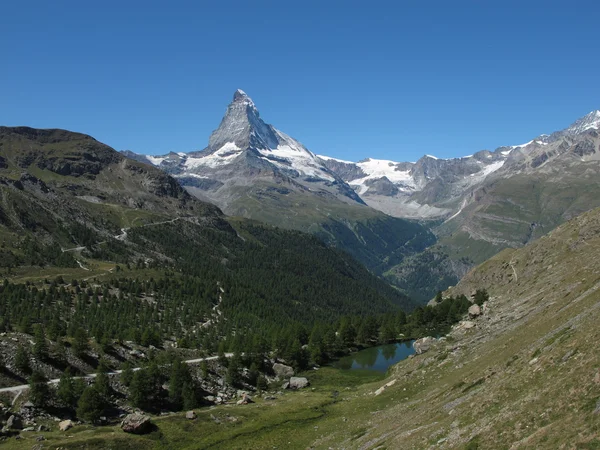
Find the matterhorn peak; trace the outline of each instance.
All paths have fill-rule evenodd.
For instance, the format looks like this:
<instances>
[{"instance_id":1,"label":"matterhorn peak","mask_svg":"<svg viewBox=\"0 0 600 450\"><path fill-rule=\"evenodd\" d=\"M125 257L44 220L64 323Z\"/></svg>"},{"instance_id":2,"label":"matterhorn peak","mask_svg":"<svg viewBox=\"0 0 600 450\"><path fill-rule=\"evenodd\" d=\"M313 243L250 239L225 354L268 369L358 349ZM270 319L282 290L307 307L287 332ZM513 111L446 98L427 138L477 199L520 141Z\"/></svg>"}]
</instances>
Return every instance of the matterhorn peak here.
<instances>
[{"instance_id":1,"label":"matterhorn peak","mask_svg":"<svg viewBox=\"0 0 600 450\"><path fill-rule=\"evenodd\" d=\"M238 148L244 150L250 148L272 149L277 147L279 143L277 136L272 128L263 122L257 109L251 98L242 89L238 89L234 92L233 100L229 105L225 114L219 126L211 135L209 140L208 151L211 153L217 151L227 144L233 143Z\"/></svg>"},{"instance_id":2,"label":"matterhorn peak","mask_svg":"<svg viewBox=\"0 0 600 450\"><path fill-rule=\"evenodd\" d=\"M252 100L243 90L239 89L237 89L234 93L233 98L233 102L234 104L239 103L255 108L254 102Z\"/></svg>"}]
</instances>

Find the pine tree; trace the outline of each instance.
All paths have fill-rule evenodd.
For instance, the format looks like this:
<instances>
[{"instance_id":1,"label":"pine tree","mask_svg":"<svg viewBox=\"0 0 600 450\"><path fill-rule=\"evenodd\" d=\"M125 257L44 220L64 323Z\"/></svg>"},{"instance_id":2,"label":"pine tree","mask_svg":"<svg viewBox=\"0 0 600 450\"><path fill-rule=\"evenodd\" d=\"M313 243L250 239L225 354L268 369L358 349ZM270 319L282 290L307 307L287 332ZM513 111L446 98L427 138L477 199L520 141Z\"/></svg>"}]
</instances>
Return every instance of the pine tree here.
<instances>
[{"instance_id":1,"label":"pine tree","mask_svg":"<svg viewBox=\"0 0 600 450\"><path fill-rule=\"evenodd\" d=\"M109 372L109 368L105 360L101 359L97 369L97 374L94 383L95 388L105 400L109 398L112 393L112 389L110 385L110 382L108 374Z\"/></svg>"},{"instance_id":2,"label":"pine tree","mask_svg":"<svg viewBox=\"0 0 600 450\"><path fill-rule=\"evenodd\" d=\"M240 375L239 371L240 367L240 363L239 354L235 354L230 358L226 376L226 383L230 385L236 385L239 381Z\"/></svg>"},{"instance_id":3,"label":"pine tree","mask_svg":"<svg viewBox=\"0 0 600 450\"><path fill-rule=\"evenodd\" d=\"M26 349L20 344L17 348L15 356L15 365L18 370L22 373L27 374L31 372L31 368L29 359L29 355Z\"/></svg>"},{"instance_id":4,"label":"pine tree","mask_svg":"<svg viewBox=\"0 0 600 450\"><path fill-rule=\"evenodd\" d=\"M200 364L201 375L203 379L206 379L208 376L208 365L205 359Z\"/></svg>"},{"instance_id":5,"label":"pine tree","mask_svg":"<svg viewBox=\"0 0 600 450\"><path fill-rule=\"evenodd\" d=\"M73 338L73 350L77 356L82 356L88 351L89 347L89 341L88 336L84 329L78 327L75 332Z\"/></svg>"},{"instance_id":6,"label":"pine tree","mask_svg":"<svg viewBox=\"0 0 600 450\"><path fill-rule=\"evenodd\" d=\"M46 360L48 357L48 347L44 330L42 326L38 325L35 329L34 339L33 354L36 358L42 361Z\"/></svg>"},{"instance_id":7,"label":"pine tree","mask_svg":"<svg viewBox=\"0 0 600 450\"><path fill-rule=\"evenodd\" d=\"M73 377L71 376L70 369L67 367L60 379L57 388L57 396L63 405L67 407L72 407L76 406L78 398L75 391L75 387Z\"/></svg>"},{"instance_id":8,"label":"pine tree","mask_svg":"<svg viewBox=\"0 0 600 450\"><path fill-rule=\"evenodd\" d=\"M185 396L183 393L184 385L193 386L193 381L187 365L178 359L172 363L169 381L169 400L176 409L180 409L184 403Z\"/></svg>"},{"instance_id":9,"label":"pine tree","mask_svg":"<svg viewBox=\"0 0 600 450\"><path fill-rule=\"evenodd\" d=\"M30 384L29 393L29 398L32 403L36 406L43 408L48 404L50 393L49 387L43 374L38 371L34 371L28 381L29 386Z\"/></svg>"},{"instance_id":10,"label":"pine tree","mask_svg":"<svg viewBox=\"0 0 600 450\"><path fill-rule=\"evenodd\" d=\"M196 387L191 380L184 383L182 388L183 406L183 410L190 410L196 408L198 405Z\"/></svg>"},{"instance_id":11,"label":"pine tree","mask_svg":"<svg viewBox=\"0 0 600 450\"><path fill-rule=\"evenodd\" d=\"M101 395L93 385L85 389L79 399L77 410L77 417L82 420L94 423L98 421L104 410L104 402Z\"/></svg>"},{"instance_id":12,"label":"pine tree","mask_svg":"<svg viewBox=\"0 0 600 450\"><path fill-rule=\"evenodd\" d=\"M129 387L132 381L134 373L133 370L131 363L127 360L123 365L123 366L120 378L122 383L126 386Z\"/></svg>"}]
</instances>

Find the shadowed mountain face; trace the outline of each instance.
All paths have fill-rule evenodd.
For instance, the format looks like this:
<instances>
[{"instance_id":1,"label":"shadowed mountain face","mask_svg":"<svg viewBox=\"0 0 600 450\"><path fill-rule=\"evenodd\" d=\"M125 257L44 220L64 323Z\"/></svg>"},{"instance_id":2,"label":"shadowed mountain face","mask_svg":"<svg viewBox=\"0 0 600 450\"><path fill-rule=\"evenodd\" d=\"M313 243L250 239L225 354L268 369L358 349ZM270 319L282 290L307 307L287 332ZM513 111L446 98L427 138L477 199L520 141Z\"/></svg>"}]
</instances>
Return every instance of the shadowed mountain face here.
<instances>
[{"instance_id":1,"label":"shadowed mountain face","mask_svg":"<svg viewBox=\"0 0 600 450\"><path fill-rule=\"evenodd\" d=\"M274 323L284 321L310 323L315 320L333 320L342 313L363 314L393 310L395 305L410 308L412 304L409 299L369 272L359 263L347 255L329 248L313 236L254 224L244 219L227 219L216 205L198 200L187 192L175 179L159 169L128 158L89 136L62 130L39 130L23 127L0 127L0 276L10 278L33 274L38 278L68 274L74 278L110 277L118 271L117 264L142 270L134 276L146 276L143 270L150 269L160 276L168 276L168 271L202 279L212 286L222 283L239 287L240 303L232 304L231 317L253 311L252 321ZM272 290L280 281L286 285L285 289ZM315 304L325 298L328 306ZM262 306L252 305L252 298Z\"/></svg>"}]
</instances>

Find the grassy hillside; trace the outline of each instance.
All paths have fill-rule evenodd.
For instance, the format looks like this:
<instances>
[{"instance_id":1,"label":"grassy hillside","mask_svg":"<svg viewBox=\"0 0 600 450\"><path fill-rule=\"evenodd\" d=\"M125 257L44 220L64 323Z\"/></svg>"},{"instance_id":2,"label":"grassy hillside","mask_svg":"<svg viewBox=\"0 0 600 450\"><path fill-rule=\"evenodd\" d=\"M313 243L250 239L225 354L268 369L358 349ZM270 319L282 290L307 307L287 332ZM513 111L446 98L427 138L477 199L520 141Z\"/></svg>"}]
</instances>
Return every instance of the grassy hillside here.
<instances>
[{"instance_id":1,"label":"grassy hillside","mask_svg":"<svg viewBox=\"0 0 600 450\"><path fill-rule=\"evenodd\" d=\"M310 191L301 191L265 181L257 180L250 186L237 187L230 192L229 197L218 202L227 214L249 218L280 227L297 230L313 234L327 244L338 248L350 254L379 276L406 258L422 251L435 242L435 236L419 222L392 217L366 206L355 203L346 203L331 195L320 196ZM187 188L193 193L199 192L192 188Z\"/></svg>"},{"instance_id":2,"label":"grassy hillside","mask_svg":"<svg viewBox=\"0 0 600 450\"><path fill-rule=\"evenodd\" d=\"M600 447L600 367L597 355L600 351L600 296L600 270L595 260L600 248L600 210L593 210L563 225L548 235L519 250L505 250L469 273L458 286L445 294L471 294L473 289L485 286L491 295L481 316L471 319L471 328L462 323L427 352L399 363L383 379L371 378L359 379L331 369L307 372L316 390L284 396L273 402L262 401L248 408L223 407L201 415L198 424L187 422L180 416L157 419L158 433L147 438L130 437L109 429L95 431L81 427L72 443L59 435L52 437L52 444L74 448L84 442L94 449L114 442L124 448L272 448L411 448L472 449L526 448L544 449L567 448L593 449ZM235 425L214 421L223 414L236 417ZM375 389L395 380L381 395L375 395Z\"/></svg>"}]
</instances>

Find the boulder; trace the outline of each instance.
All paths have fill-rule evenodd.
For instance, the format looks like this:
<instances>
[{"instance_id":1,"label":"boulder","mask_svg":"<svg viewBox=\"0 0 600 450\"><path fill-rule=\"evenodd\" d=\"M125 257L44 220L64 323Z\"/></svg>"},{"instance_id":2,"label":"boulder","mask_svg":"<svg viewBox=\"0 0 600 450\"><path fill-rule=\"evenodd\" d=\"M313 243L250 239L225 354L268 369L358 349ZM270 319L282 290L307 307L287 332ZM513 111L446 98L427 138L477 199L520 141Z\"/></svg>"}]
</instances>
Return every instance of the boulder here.
<instances>
[{"instance_id":1,"label":"boulder","mask_svg":"<svg viewBox=\"0 0 600 450\"><path fill-rule=\"evenodd\" d=\"M134 413L133 414L129 414L122 420L121 427L124 432L136 434L143 434L148 432L152 430L152 425L151 421L149 417L142 414Z\"/></svg>"},{"instance_id":2,"label":"boulder","mask_svg":"<svg viewBox=\"0 0 600 450\"><path fill-rule=\"evenodd\" d=\"M290 385L290 383L289 382L285 382L284 384L283 382L282 389L288 389Z\"/></svg>"},{"instance_id":3,"label":"boulder","mask_svg":"<svg viewBox=\"0 0 600 450\"><path fill-rule=\"evenodd\" d=\"M374 395L377 396L384 392L384 390L394 385L397 381L397 379L394 379L389 382L375 391Z\"/></svg>"},{"instance_id":4,"label":"boulder","mask_svg":"<svg viewBox=\"0 0 600 450\"><path fill-rule=\"evenodd\" d=\"M413 347L415 351L417 354L421 354L429 350L431 346L436 340L435 338L431 337L428 337L430 336L418 339L413 343Z\"/></svg>"},{"instance_id":5,"label":"boulder","mask_svg":"<svg viewBox=\"0 0 600 450\"><path fill-rule=\"evenodd\" d=\"M471 329L475 327L475 323L471 321L464 321L460 322L460 327L464 329Z\"/></svg>"},{"instance_id":6,"label":"boulder","mask_svg":"<svg viewBox=\"0 0 600 450\"><path fill-rule=\"evenodd\" d=\"M14 415L10 415L8 419L4 428L8 430L18 430L22 429L23 425L22 421L20 417Z\"/></svg>"},{"instance_id":7,"label":"boulder","mask_svg":"<svg viewBox=\"0 0 600 450\"><path fill-rule=\"evenodd\" d=\"M60 422L59 422L58 426L60 431L66 431L73 427L74 425L72 420L64 420Z\"/></svg>"},{"instance_id":8,"label":"boulder","mask_svg":"<svg viewBox=\"0 0 600 450\"><path fill-rule=\"evenodd\" d=\"M291 389L300 389L308 386L309 382L307 378L303 377L292 377L290 378L289 387Z\"/></svg>"},{"instance_id":9,"label":"boulder","mask_svg":"<svg viewBox=\"0 0 600 450\"><path fill-rule=\"evenodd\" d=\"M250 396L245 393L244 393L242 397L238 402L237 400L237 405L242 405L246 404L253 403L253 401Z\"/></svg>"},{"instance_id":10,"label":"boulder","mask_svg":"<svg viewBox=\"0 0 600 450\"><path fill-rule=\"evenodd\" d=\"M481 315L481 309L479 305L475 304L474 304L469 307L468 312L469 316L473 318L478 316Z\"/></svg>"},{"instance_id":11,"label":"boulder","mask_svg":"<svg viewBox=\"0 0 600 450\"><path fill-rule=\"evenodd\" d=\"M194 420L198 417L197 416L195 412L196 411L190 410L192 411L187 411L185 417L189 420Z\"/></svg>"},{"instance_id":12,"label":"boulder","mask_svg":"<svg viewBox=\"0 0 600 450\"><path fill-rule=\"evenodd\" d=\"M281 379L292 377L294 375L294 371L292 367L282 364L278 363L274 363L272 368L277 377Z\"/></svg>"}]
</instances>

